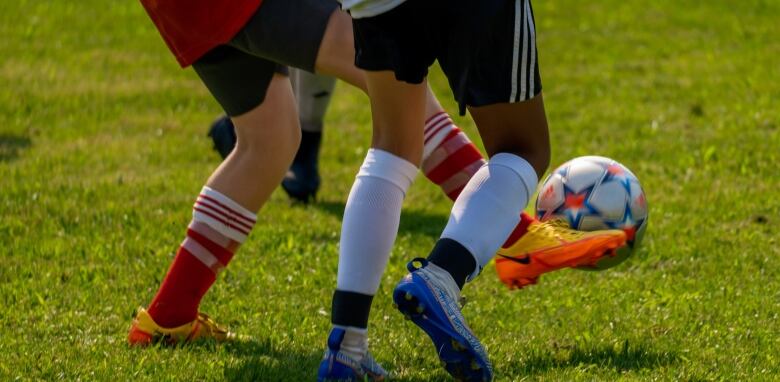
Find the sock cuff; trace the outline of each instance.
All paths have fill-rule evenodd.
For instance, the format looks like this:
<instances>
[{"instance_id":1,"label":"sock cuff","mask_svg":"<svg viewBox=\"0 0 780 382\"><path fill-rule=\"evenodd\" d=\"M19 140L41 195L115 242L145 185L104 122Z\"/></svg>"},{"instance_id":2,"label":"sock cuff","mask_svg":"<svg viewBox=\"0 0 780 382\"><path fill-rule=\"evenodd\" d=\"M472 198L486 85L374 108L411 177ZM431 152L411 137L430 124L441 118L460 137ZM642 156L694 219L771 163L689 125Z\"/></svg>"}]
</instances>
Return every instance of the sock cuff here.
<instances>
[{"instance_id":1,"label":"sock cuff","mask_svg":"<svg viewBox=\"0 0 780 382\"><path fill-rule=\"evenodd\" d=\"M410 162L389 152L377 149L370 148L356 177L374 177L386 180L392 183L401 189L404 195L413 182L418 170L416 166Z\"/></svg>"},{"instance_id":2,"label":"sock cuff","mask_svg":"<svg viewBox=\"0 0 780 382\"><path fill-rule=\"evenodd\" d=\"M221 193L205 185L201 191L201 196L206 196L214 199L218 202L224 204L228 208L232 210L232 212L237 213L250 220L255 221L257 217L256 214L242 206L228 197Z\"/></svg>"},{"instance_id":3,"label":"sock cuff","mask_svg":"<svg viewBox=\"0 0 780 382\"><path fill-rule=\"evenodd\" d=\"M204 186L193 207L193 221L202 223L212 228L219 233L239 243L243 243L256 222L256 215L226 196L217 191L206 186Z\"/></svg>"},{"instance_id":4,"label":"sock cuff","mask_svg":"<svg viewBox=\"0 0 780 382\"><path fill-rule=\"evenodd\" d=\"M536 189L539 180L536 171L531 164L522 157L509 153L499 153L491 157L487 165L490 166L501 166L509 169L515 173L520 179L526 188L527 196L530 199Z\"/></svg>"}]
</instances>

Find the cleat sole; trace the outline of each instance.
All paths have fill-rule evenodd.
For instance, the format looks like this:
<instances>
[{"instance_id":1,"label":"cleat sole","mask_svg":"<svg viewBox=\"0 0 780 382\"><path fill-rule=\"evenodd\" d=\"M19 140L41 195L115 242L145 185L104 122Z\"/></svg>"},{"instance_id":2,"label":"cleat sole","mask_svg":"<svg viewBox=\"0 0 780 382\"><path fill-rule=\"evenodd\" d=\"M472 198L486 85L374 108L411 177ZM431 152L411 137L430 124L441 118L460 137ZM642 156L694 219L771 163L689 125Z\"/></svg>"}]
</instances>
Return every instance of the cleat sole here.
<instances>
[{"instance_id":1,"label":"cleat sole","mask_svg":"<svg viewBox=\"0 0 780 382\"><path fill-rule=\"evenodd\" d=\"M452 328L442 324L431 318L432 313L446 317L436 304L429 304L430 308L419 301L427 298L421 292L414 290L416 286L407 284L402 287L397 287L393 294L393 298L399 311L427 334L433 343L442 365L449 374L458 381L491 381L492 375L487 371L489 367L480 363L476 352L461 335ZM426 309L435 311L428 315L420 314ZM476 370L471 367L474 362L480 367Z\"/></svg>"}]
</instances>

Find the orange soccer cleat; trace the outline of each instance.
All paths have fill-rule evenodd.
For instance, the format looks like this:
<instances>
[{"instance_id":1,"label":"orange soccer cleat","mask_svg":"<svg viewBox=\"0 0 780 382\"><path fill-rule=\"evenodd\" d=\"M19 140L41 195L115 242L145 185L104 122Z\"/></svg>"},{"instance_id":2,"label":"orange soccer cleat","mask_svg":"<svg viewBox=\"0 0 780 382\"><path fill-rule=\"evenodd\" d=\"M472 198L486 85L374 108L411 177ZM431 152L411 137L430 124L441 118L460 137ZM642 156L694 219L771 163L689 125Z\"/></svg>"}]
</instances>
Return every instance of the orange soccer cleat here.
<instances>
[{"instance_id":1,"label":"orange soccer cleat","mask_svg":"<svg viewBox=\"0 0 780 382\"><path fill-rule=\"evenodd\" d=\"M520 288L536 283L540 275L564 268L592 265L605 255L614 255L614 250L624 245L627 239L625 233L621 230L608 230L585 232L572 229L564 222L559 220L553 220L542 222L535 222L529 225L526 233L510 246L499 249L495 262L499 279L511 289Z\"/></svg>"},{"instance_id":2,"label":"orange soccer cleat","mask_svg":"<svg viewBox=\"0 0 780 382\"><path fill-rule=\"evenodd\" d=\"M189 323L173 328L164 328L158 325L144 308L139 308L131 326L128 336L128 341L131 346L146 346L156 342L162 342L171 345L186 342L190 342L199 339L212 339L218 342L222 342L232 340L236 338L235 334L219 326L218 324L205 314L199 312L196 319Z\"/></svg>"}]
</instances>

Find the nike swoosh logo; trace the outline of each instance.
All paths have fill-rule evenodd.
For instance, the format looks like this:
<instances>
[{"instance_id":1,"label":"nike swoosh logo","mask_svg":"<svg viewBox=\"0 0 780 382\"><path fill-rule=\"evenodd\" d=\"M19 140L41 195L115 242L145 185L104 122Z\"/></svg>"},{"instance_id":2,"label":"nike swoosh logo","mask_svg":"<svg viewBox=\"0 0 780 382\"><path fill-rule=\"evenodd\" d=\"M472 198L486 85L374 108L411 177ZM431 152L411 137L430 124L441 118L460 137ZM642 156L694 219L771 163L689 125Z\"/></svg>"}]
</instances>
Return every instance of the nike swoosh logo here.
<instances>
[{"instance_id":1,"label":"nike swoosh logo","mask_svg":"<svg viewBox=\"0 0 780 382\"><path fill-rule=\"evenodd\" d=\"M530 264L531 261L530 256L526 255L522 257L512 257L504 255L499 254L498 256L502 257L502 258L521 264L526 265Z\"/></svg>"}]
</instances>

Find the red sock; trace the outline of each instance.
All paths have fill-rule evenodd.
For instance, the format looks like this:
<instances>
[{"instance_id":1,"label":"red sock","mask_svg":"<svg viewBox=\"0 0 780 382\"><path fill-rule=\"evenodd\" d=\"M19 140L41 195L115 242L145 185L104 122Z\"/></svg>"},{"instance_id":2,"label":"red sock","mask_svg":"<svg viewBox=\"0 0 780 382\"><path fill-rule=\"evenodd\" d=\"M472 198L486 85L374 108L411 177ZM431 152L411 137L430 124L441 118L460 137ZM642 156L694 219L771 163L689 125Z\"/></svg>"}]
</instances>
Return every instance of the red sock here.
<instances>
[{"instance_id":1,"label":"red sock","mask_svg":"<svg viewBox=\"0 0 780 382\"><path fill-rule=\"evenodd\" d=\"M176 327L192 321L197 317L200 302L215 280L218 273L228 265L238 247L244 240L254 224L255 219L254 215L225 196L205 186L194 206L193 219L188 228L186 238L179 248L176 257L156 295L149 306L148 312L159 326L169 328Z\"/></svg>"},{"instance_id":2,"label":"red sock","mask_svg":"<svg viewBox=\"0 0 780 382\"><path fill-rule=\"evenodd\" d=\"M524 212L522 212L520 221L509 237L506 241L502 246L504 248L510 247L526 233L528 229L529 225L537 221L534 217L531 216Z\"/></svg>"},{"instance_id":3,"label":"red sock","mask_svg":"<svg viewBox=\"0 0 780 382\"><path fill-rule=\"evenodd\" d=\"M485 159L473 143L453 122L446 112L442 111L435 114L426 121L424 136L424 155L422 165L422 170L426 177L434 183L440 186L445 194L453 201L457 198L470 179L482 165L486 163ZM523 211L519 223L506 242L503 247L510 246L526 233L528 226L537 220Z\"/></svg>"}]
</instances>

